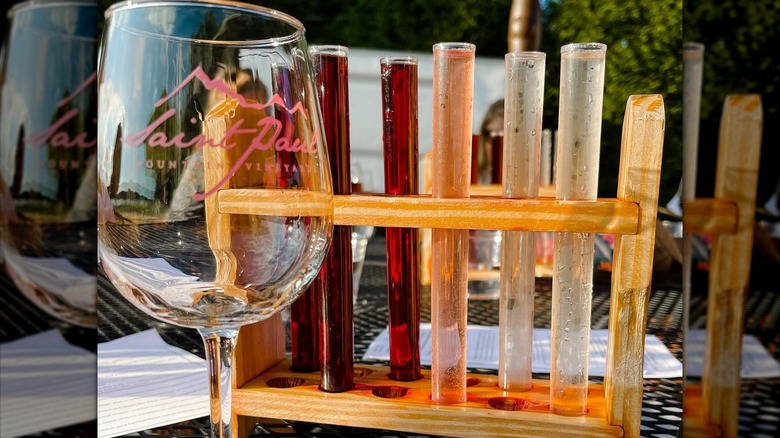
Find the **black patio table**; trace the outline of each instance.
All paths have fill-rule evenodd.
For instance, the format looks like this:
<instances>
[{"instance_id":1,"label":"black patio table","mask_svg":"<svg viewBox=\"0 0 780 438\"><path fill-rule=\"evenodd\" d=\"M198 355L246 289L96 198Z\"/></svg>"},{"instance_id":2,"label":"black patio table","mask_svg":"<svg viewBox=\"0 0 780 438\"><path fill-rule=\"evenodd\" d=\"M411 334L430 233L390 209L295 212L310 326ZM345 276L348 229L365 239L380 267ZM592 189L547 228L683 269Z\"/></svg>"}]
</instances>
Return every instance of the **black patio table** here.
<instances>
[{"instance_id":1,"label":"black patio table","mask_svg":"<svg viewBox=\"0 0 780 438\"><path fill-rule=\"evenodd\" d=\"M103 275L98 276L98 314L100 324L95 335L90 331L72 329L64 331L67 339L94 351L96 346L89 341L95 336L97 342L104 342L155 327L166 342L203 357L203 345L196 330L180 328L153 320L124 300ZM384 240L380 232L369 241L354 318L356 363L382 363L378 362L360 362L371 341L387 326L386 270ZM682 356L681 344L682 299L680 274L666 273L655 276L650 301L647 332L658 336L679 360ZM645 379L644 385L641 435L647 437L677 436L682 416L682 379L672 379ZM740 436L777 436L780 424L780 408L777 395L780 391L780 379L744 379L740 415ZM779 358L780 332L780 285L769 283L750 292L747 305L746 331L758 338L775 358ZM0 336L1 343L57 326L17 292L4 272L0 277L0 315L4 321ZM249 437L421 437L425 435L414 433L327 425L257 417L255 429ZM127 435L134 438L168 437L208 437L208 418L201 418ZM594 329L607 328L609 303L609 273L596 271L592 304L592 323ZM535 327L550 327L551 283L549 279L537 279L535 302ZM470 301L468 319L470 325L498 325L497 300ZM38 437L95 437L95 421L34 435ZM693 293L691 303L693 327L702 327L707 304L703 293ZM430 321L430 290L424 287L421 303L422 321ZM474 373L495 373L489 370L470 369ZM548 378L548 374L535 377Z\"/></svg>"}]
</instances>

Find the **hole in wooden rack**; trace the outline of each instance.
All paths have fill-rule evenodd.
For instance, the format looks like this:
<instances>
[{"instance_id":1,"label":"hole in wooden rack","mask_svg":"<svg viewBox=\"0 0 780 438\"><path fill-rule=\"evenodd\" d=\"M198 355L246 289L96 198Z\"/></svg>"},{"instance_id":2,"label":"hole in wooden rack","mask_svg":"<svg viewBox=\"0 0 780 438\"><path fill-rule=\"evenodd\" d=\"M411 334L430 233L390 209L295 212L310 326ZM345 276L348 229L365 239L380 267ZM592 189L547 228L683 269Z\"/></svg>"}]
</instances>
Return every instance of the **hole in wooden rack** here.
<instances>
[{"instance_id":1,"label":"hole in wooden rack","mask_svg":"<svg viewBox=\"0 0 780 438\"><path fill-rule=\"evenodd\" d=\"M488 400L489 405L493 408L501 410L511 411L515 411L522 410L529 406L526 400L510 397L495 397Z\"/></svg>"},{"instance_id":2,"label":"hole in wooden rack","mask_svg":"<svg viewBox=\"0 0 780 438\"><path fill-rule=\"evenodd\" d=\"M267 386L275 388L290 388L303 385L306 383L306 379L295 377L278 377L270 379L266 382Z\"/></svg>"},{"instance_id":3,"label":"hole in wooden rack","mask_svg":"<svg viewBox=\"0 0 780 438\"><path fill-rule=\"evenodd\" d=\"M408 388L404 387L396 386L379 386L372 389L372 395L383 398L397 398L405 396L408 392Z\"/></svg>"},{"instance_id":4,"label":"hole in wooden rack","mask_svg":"<svg viewBox=\"0 0 780 438\"><path fill-rule=\"evenodd\" d=\"M469 387L470 387L478 385L480 382L479 378L473 377L469 377L471 378L468 378L466 383L468 388Z\"/></svg>"},{"instance_id":5,"label":"hole in wooden rack","mask_svg":"<svg viewBox=\"0 0 780 438\"><path fill-rule=\"evenodd\" d=\"M354 368L354 377L365 377L373 373L374 371L370 369L366 368L365 368L358 367Z\"/></svg>"}]
</instances>

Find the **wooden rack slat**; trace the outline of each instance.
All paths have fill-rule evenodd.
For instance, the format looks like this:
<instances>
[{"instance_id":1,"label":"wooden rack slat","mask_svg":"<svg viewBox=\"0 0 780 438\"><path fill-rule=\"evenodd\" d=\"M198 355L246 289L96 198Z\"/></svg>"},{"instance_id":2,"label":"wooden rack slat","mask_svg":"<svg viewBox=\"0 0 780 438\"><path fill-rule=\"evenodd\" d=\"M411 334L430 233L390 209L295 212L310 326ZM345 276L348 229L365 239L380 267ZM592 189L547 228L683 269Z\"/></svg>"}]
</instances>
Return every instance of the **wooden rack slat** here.
<instances>
[{"instance_id":1,"label":"wooden rack slat","mask_svg":"<svg viewBox=\"0 0 780 438\"><path fill-rule=\"evenodd\" d=\"M336 225L361 225L395 227L476 229L497 229L531 231L559 231L626 234L636 234L639 214L638 204L614 199L600 199L596 201L561 201L550 198L520 199L510 199L488 196L477 196L459 199L447 199L433 198L426 195L390 196L389 195L334 195L333 200L333 218ZM291 190L230 189L219 191L219 212L223 214L273 215L280 216L319 216L328 214L327 196L310 192Z\"/></svg>"},{"instance_id":2,"label":"wooden rack slat","mask_svg":"<svg viewBox=\"0 0 780 438\"><path fill-rule=\"evenodd\" d=\"M736 231L737 205L732 201L726 199L712 198L699 198L683 204L683 225L685 232L690 233L727 234L732 234Z\"/></svg>"},{"instance_id":3,"label":"wooden rack slat","mask_svg":"<svg viewBox=\"0 0 780 438\"><path fill-rule=\"evenodd\" d=\"M466 437L481 436L540 436L569 438L573 436L604 437L624 436L621 427L607 425L605 418L604 385L589 384L588 404L589 412L585 417L568 417L552 414L549 410L549 380L535 380L532 391L515 393L499 390L496 376L480 374L469 376L475 384L469 387L469 398L467 402L454 405L436 405L430 399L430 370L423 370L423 379L411 382L392 381L388 377L390 367L361 365L356 370L356 389L342 393L326 393L318 389L319 373L296 373L289 370L290 363L287 359L234 392L233 401L235 409L244 415L277 417L294 420L361 427L398 429L418 433ZM375 390L381 392L387 387L408 391L405 396L396 398L383 398L373 394ZM510 406L524 407L517 411L502 410L490 406L490 400L503 397ZM267 384L273 382L298 382L298 386L282 388Z\"/></svg>"}]
</instances>

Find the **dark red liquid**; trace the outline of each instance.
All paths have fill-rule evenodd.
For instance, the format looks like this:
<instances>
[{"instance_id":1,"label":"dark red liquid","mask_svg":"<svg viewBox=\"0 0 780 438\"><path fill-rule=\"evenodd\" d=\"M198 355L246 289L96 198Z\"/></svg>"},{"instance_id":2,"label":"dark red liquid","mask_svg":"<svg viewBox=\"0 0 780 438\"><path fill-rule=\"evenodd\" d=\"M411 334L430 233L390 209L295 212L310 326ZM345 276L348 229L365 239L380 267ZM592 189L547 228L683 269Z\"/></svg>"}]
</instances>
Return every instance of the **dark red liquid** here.
<instances>
[{"instance_id":1,"label":"dark red liquid","mask_svg":"<svg viewBox=\"0 0 780 438\"><path fill-rule=\"evenodd\" d=\"M285 105L283 106L278 103L274 105L274 117L281 122L281 133L280 138L286 138L290 144L293 140L295 131L295 116L285 109L294 107L293 96L298 92L292 88L294 83L291 79L289 67L278 65L273 66L273 93L283 99ZM280 188L290 188L299 186L300 182L300 178L295 169L297 169L297 161L295 153L287 151L276 151L276 162L281 165L275 167L278 169L277 179Z\"/></svg>"},{"instance_id":2,"label":"dark red liquid","mask_svg":"<svg viewBox=\"0 0 780 438\"><path fill-rule=\"evenodd\" d=\"M471 184L479 184L479 159L480 139L480 135L476 134L472 134L471 172L471 176L470 180Z\"/></svg>"},{"instance_id":3,"label":"dark red liquid","mask_svg":"<svg viewBox=\"0 0 780 438\"><path fill-rule=\"evenodd\" d=\"M418 230L413 228L386 228L386 247L388 290L390 356L390 379L406 381L421 379L419 349L420 306ZM393 195L418 194L418 169L417 65L409 63L382 63L383 131L385 192Z\"/></svg>"},{"instance_id":4,"label":"dark red liquid","mask_svg":"<svg viewBox=\"0 0 780 438\"><path fill-rule=\"evenodd\" d=\"M320 337L323 357L321 367L321 390L329 392L341 392L351 390L354 384L354 349L351 226L335 226L328 256L320 272L319 279L323 286L320 296L322 308ZM325 136L330 162L334 194L351 194L350 163L347 56L319 52L312 55Z\"/></svg>"},{"instance_id":5,"label":"dark red liquid","mask_svg":"<svg viewBox=\"0 0 780 438\"><path fill-rule=\"evenodd\" d=\"M298 372L311 372L320 370L321 352L319 334L319 322L321 315L320 289L321 285L319 278L315 278L309 288L290 306L291 318L291 345L292 361L291 370Z\"/></svg>"},{"instance_id":6,"label":"dark red liquid","mask_svg":"<svg viewBox=\"0 0 780 438\"><path fill-rule=\"evenodd\" d=\"M311 290L319 286L316 279L309 288L290 306L291 318L291 350L292 359L291 370L299 372L319 371L321 351L319 343L318 323L321 313L321 303L316 290ZM276 162L282 165L274 167L278 169L277 180L280 188L288 188L298 186L300 181L297 173L293 171L297 161L294 153L287 151L276 151ZM295 93L288 66L276 65L273 69L273 93L282 98L286 107L291 109L294 105L292 97ZM274 117L281 122L282 132L281 137L292 140L295 127L294 117L281 104L274 104Z\"/></svg>"},{"instance_id":7,"label":"dark red liquid","mask_svg":"<svg viewBox=\"0 0 780 438\"><path fill-rule=\"evenodd\" d=\"M491 139L492 157L491 170L491 184L502 184L503 158L503 137L497 136Z\"/></svg>"}]
</instances>

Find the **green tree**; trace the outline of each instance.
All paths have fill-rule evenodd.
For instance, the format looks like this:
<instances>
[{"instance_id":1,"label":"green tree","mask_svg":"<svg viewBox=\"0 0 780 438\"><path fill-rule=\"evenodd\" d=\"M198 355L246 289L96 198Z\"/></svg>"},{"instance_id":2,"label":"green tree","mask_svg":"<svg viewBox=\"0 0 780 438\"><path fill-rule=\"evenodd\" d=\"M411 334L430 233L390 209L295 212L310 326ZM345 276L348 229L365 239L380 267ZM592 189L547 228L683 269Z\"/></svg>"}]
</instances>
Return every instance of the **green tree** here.
<instances>
[{"instance_id":1,"label":"green tree","mask_svg":"<svg viewBox=\"0 0 780 438\"><path fill-rule=\"evenodd\" d=\"M289 13L303 22L306 27L307 40L314 44L340 44L346 46L424 52L430 52L433 44L443 41L468 41L477 45L477 54L481 56L504 56L507 50L507 26L511 4L509 0L427 0L397 1L355 0L350 1L332 0L269 0L255 3Z\"/></svg>"},{"instance_id":2,"label":"green tree","mask_svg":"<svg viewBox=\"0 0 780 438\"><path fill-rule=\"evenodd\" d=\"M677 189L681 176L681 92L682 0L550 0L545 2L542 44L541 50L547 53L547 70L544 127L557 127L558 90L561 46L570 42L598 41L608 45L602 135L600 196L615 196L623 115L627 98L633 94L660 94L664 95L667 120L661 192L662 203L668 200ZM250 2L285 12L297 18L305 25L309 44L337 44L353 47L430 52L433 44L443 41L466 41L476 44L478 56L503 57L507 51L508 22L512 0L421 0L395 1L353 0L250 0Z\"/></svg>"},{"instance_id":3,"label":"green tree","mask_svg":"<svg viewBox=\"0 0 780 438\"><path fill-rule=\"evenodd\" d=\"M686 1L684 13L684 36L687 41L698 41L705 45L699 150L699 162L697 188L700 196L710 196L713 189L720 119L723 102L727 94L742 93L761 93L764 120L758 196L760 205L776 190L779 183L777 167L780 162L779 134L780 124L780 65L776 54L780 45L780 3L775 0L721 0L717 2L701 1Z\"/></svg>"},{"instance_id":4,"label":"green tree","mask_svg":"<svg viewBox=\"0 0 780 438\"><path fill-rule=\"evenodd\" d=\"M623 118L628 96L638 94L661 94L664 98L666 118L661 187L661 202L669 201L678 188L682 173L681 155L682 73L681 53L682 39L682 0L649 1L637 0L551 0L545 8L542 42L542 50L548 54L548 60L545 105L545 126L556 126L558 122L558 105L560 74L560 47L571 42L601 42L607 44L600 175L599 196L615 196Z\"/></svg>"},{"instance_id":5,"label":"green tree","mask_svg":"<svg viewBox=\"0 0 780 438\"><path fill-rule=\"evenodd\" d=\"M547 53L547 69L544 126L557 127L560 47L570 42L598 41L608 45L602 135L600 196L615 196L623 115L627 98L633 94L663 94L667 118L661 194L662 202L671 198L677 189L681 176L681 92L682 0L649 1L637 0L550 0L545 6L541 50ZM468 0L455 2L448 0L424 0L377 2L370 0L357 0L352 2L300 0L266 0L263 5L284 11L300 19L307 28L307 37L312 43L399 50L430 51L433 44L442 41L468 41L477 45L477 55L503 57L507 50L508 17L511 6L511 0Z\"/></svg>"}]
</instances>

